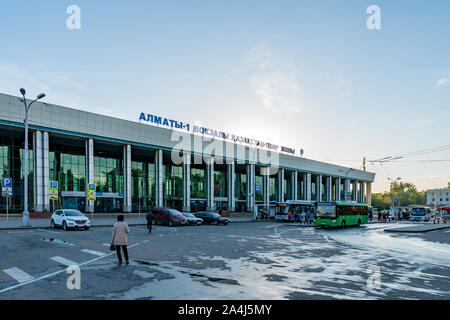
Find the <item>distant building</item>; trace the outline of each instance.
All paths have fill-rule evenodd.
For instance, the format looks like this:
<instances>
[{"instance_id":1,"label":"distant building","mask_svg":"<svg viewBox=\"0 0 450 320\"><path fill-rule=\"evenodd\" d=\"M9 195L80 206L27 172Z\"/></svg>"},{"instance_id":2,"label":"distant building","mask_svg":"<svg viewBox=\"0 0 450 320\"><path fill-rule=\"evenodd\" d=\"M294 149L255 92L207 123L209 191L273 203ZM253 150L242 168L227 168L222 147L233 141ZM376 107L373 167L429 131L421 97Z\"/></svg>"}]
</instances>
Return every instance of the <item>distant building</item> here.
<instances>
[{"instance_id":1,"label":"distant building","mask_svg":"<svg viewBox=\"0 0 450 320\"><path fill-rule=\"evenodd\" d=\"M450 206L450 188L444 188L442 189L436 189L428 190L427 193L427 205L433 206L436 205L436 207L449 206Z\"/></svg>"}]
</instances>

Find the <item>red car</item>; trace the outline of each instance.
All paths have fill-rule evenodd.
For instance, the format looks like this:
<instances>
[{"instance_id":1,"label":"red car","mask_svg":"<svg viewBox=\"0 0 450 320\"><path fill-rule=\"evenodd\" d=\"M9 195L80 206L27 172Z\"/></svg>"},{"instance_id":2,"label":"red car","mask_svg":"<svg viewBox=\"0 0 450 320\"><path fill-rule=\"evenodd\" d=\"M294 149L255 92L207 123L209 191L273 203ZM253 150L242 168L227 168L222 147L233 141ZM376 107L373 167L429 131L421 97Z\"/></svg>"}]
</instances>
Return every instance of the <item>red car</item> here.
<instances>
[{"instance_id":1,"label":"red car","mask_svg":"<svg viewBox=\"0 0 450 320\"><path fill-rule=\"evenodd\" d=\"M174 209L158 207L152 209L152 214L153 212L155 224L165 224L171 226L180 225L184 225L188 224L188 220L178 211Z\"/></svg>"}]
</instances>

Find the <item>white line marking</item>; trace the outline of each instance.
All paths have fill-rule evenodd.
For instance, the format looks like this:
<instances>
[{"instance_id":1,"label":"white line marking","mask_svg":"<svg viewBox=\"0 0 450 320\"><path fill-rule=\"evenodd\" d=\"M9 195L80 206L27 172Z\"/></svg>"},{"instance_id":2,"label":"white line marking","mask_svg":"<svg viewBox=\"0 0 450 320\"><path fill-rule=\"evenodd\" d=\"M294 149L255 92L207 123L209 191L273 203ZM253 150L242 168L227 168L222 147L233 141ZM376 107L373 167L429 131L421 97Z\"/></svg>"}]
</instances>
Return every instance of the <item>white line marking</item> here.
<instances>
[{"instance_id":1,"label":"white line marking","mask_svg":"<svg viewBox=\"0 0 450 320\"><path fill-rule=\"evenodd\" d=\"M80 251L87 253L98 256L102 256L106 254L106 253L101 252L88 249L83 249Z\"/></svg>"},{"instance_id":2,"label":"white line marking","mask_svg":"<svg viewBox=\"0 0 450 320\"><path fill-rule=\"evenodd\" d=\"M146 243L150 240L144 240L143 243Z\"/></svg>"},{"instance_id":3,"label":"white line marking","mask_svg":"<svg viewBox=\"0 0 450 320\"><path fill-rule=\"evenodd\" d=\"M56 257L49 258L52 260L59 263L64 265L67 266L76 266L77 264L77 263L72 261L59 256L54 256Z\"/></svg>"},{"instance_id":4,"label":"white line marking","mask_svg":"<svg viewBox=\"0 0 450 320\"><path fill-rule=\"evenodd\" d=\"M20 269L16 267L12 267L14 268L11 268L3 270L3 271L16 280L21 283L23 283L34 279L34 277L25 272Z\"/></svg>"},{"instance_id":5,"label":"white line marking","mask_svg":"<svg viewBox=\"0 0 450 320\"><path fill-rule=\"evenodd\" d=\"M35 279L9 287L0 290L0 293L2 293L21 287L38 281L55 276L64 272L66 272L66 269L62 269L64 270L57 271L50 274L45 275ZM115 252L107 254L104 256L95 258L91 260L85 262L78 265L80 267L82 266L101 259L108 256L115 254Z\"/></svg>"},{"instance_id":6,"label":"white line marking","mask_svg":"<svg viewBox=\"0 0 450 320\"><path fill-rule=\"evenodd\" d=\"M101 244L104 246L110 247L110 244L106 243Z\"/></svg>"},{"instance_id":7,"label":"white line marking","mask_svg":"<svg viewBox=\"0 0 450 320\"><path fill-rule=\"evenodd\" d=\"M128 247L131 248L132 248L139 245L141 243L137 243L135 244Z\"/></svg>"}]
</instances>

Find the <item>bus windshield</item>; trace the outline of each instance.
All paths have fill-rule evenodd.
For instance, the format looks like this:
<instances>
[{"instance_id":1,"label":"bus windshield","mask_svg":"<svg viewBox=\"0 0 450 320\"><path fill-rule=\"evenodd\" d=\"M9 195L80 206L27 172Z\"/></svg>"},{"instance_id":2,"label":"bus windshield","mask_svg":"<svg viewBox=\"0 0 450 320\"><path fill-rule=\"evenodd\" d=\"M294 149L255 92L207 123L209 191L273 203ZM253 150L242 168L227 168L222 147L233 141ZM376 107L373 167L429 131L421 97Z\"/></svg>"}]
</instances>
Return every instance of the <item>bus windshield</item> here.
<instances>
[{"instance_id":1,"label":"bus windshield","mask_svg":"<svg viewBox=\"0 0 450 320\"><path fill-rule=\"evenodd\" d=\"M289 206L287 205L282 204L278 204L276 207L276 214L279 215L287 215L289 211Z\"/></svg>"},{"instance_id":2,"label":"bus windshield","mask_svg":"<svg viewBox=\"0 0 450 320\"><path fill-rule=\"evenodd\" d=\"M412 215L424 215L425 213L425 208L413 208L412 211Z\"/></svg>"},{"instance_id":3,"label":"bus windshield","mask_svg":"<svg viewBox=\"0 0 450 320\"><path fill-rule=\"evenodd\" d=\"M335 209L335 205L333 204L318 204L317 207L317 216L322 218L326 217L335 218L336 216Z\"/></svg>"}]
</instances>

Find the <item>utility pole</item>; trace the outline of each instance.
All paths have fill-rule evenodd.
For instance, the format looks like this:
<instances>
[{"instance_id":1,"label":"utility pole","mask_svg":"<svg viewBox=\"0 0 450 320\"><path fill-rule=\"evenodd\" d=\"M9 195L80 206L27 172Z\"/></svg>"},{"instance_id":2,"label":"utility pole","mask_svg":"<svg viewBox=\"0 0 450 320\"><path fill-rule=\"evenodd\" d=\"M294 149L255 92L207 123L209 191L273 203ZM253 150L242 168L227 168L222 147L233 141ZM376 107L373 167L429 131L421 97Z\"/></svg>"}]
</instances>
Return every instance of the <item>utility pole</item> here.
<instances>
[{"instance_id":1,"label":"utility pole","mask_svg":"<svg viewBox=\"0 0 450 320\"><path fill-rule=\"evenodd\" d=\"M363 157L363 171L366 171L366 157Z\"/></svg>"}]
</instances>

